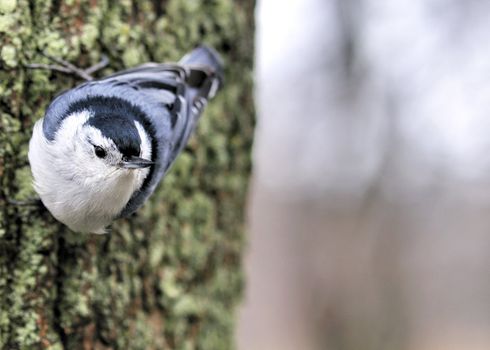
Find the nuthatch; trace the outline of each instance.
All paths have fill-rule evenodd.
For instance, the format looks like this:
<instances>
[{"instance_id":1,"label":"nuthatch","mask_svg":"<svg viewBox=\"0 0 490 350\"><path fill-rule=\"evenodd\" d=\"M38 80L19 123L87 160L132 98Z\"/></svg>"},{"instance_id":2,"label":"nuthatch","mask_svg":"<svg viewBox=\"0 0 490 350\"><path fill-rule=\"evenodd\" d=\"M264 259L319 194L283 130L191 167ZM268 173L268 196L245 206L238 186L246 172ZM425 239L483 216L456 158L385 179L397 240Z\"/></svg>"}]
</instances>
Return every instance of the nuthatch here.
<instances>
[{"instance_id":1,"label":"nuthatch","mask_svg":"<svg viewBox=\"0 0 490 350\"><path fill-rule=\"evenodd\" d=\"M34 179L34 186L43 203L55 218L77 232L104 233L107 226L116 218L128 216L137 210L154 191L156 187L186 144L208 100L214 96L223 81L223 68L218 54L211 48L200 46L182 58L178 64L162 64L150 63L114 74L103 79L87 82L61 94L49 106L44 117L35 124L29 147L29 159Z\"/></svg>"}]
</instances>

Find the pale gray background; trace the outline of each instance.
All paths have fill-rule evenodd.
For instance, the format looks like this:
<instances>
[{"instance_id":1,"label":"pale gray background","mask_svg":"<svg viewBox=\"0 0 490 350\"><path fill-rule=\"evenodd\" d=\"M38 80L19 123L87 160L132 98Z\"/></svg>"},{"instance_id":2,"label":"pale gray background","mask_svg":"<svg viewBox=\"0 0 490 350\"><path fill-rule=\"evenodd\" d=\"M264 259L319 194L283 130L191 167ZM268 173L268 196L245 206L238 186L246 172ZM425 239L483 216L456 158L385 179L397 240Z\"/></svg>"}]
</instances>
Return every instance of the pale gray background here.
<instances>
[{"instance_id":1,"label":"pale gray background","mask_svg":"<svg viewBox=\"0 0 490 350\"><path fill-rule=\"evenodd\" d=\"M247 289L237 334L239 350L311 349L354 350L457 350L490 349L490 0L259 0L257 11L257 45L256 68L258 122L254 154L255 168L249 208L249 248L246 261Z\"/></svg>"}]
</instances>

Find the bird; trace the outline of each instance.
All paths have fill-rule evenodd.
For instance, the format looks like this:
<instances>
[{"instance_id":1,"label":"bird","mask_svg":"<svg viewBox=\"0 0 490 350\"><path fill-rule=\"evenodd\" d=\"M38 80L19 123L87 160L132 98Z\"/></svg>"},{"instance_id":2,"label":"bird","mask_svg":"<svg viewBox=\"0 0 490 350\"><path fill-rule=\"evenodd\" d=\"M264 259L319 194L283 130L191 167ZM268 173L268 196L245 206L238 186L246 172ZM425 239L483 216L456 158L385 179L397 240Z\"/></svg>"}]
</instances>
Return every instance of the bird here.
<instances>
[{"instance_id":1,"label":"bird","mask_svg":"<svg viewBox=\"0 0 490 350\"><path fill-rule=\"evenodd\" d=\"M211 47L200 45L187 54L177 63L148 63L113 74L98 80L88 81L58 95L47 107L44 117L35 123L29 145L28 156L32 174L34 188L44 205L56 219L76 232L102 234L107 232L107 227L116 219L129 216L142 206L155 189L185 146L209 100L214 97L223 84L224 68L220 55Z\"/></svg>"}]
</instances>

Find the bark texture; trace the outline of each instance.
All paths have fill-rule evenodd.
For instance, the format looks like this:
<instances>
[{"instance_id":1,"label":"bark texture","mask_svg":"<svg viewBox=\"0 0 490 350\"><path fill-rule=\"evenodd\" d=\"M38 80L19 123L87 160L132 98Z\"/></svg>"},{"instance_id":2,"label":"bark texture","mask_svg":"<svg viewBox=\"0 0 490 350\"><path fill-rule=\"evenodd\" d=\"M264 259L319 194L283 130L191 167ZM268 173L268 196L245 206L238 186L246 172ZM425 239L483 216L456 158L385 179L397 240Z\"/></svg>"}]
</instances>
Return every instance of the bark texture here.
<instances>
[{"instance_id":1,"label":"bark texture","mask_svg":"<svg viewBox=\"0 0 490 350\"><path fill-rule=\"evenodd\" d=\"M244 204L251 165L250 153L254 120L252 98L253 0L170 0L166 1L132 0L72 0L68 1L0 0L0 349L233 349L234 314L242 289L241 253L244 245L243 234ZM103 236L74 234L54 220L47 211L36 207L10 204L9 199L22 201L35 196L27 158L28 143L34 122L42 116L47 105L57 93L80 82L77 78L53 72L23 68L26 63L50 63L39 52L63 58L83 68L95 63L106 53L112 63L103 74L148 61L175 61L200 41L209 44L222 53L226 64L225 88L207 108L190 143L150 200L132 218L118 221L112 226L111 233Z\"/></svg>"}]
</instances>

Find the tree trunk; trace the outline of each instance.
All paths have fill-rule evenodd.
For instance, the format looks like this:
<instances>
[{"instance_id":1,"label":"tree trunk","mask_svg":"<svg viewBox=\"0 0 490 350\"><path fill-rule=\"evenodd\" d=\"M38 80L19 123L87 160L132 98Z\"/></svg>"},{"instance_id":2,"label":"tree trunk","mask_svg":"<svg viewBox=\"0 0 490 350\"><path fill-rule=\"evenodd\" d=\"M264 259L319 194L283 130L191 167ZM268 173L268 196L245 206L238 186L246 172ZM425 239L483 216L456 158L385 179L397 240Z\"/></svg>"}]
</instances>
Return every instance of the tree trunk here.
<instances>
[{"instance_id":1,"label":"tree trunk","mask_svg":"<svg viewBox=\"0 0 490 350\"><path fill-rule=\"evenodd\" d=\"M244 205L251 163L250 156L254 120L252 98L253 0L194 0L144 1L74 0L68 1L0 0L0 349L232 349L235 309L242 292L241 254L244 245L243 234ZM34 122L43 116L46 106L57 93L81 82L77 78L50 71L25 69L27 63L50 63L40 52L65 59L81 67L87 67L99 61L103 53L110 58L110 66L103 74L148 61L175 61L201 41L214 47L223 55L226 67L225 87L208 106L190 143L150 200L131 218L116 221L107 235L75 234L54 220L45 208L11 203L35 197L27 156L28 143Z\"/></svg>"}]
</instances>

